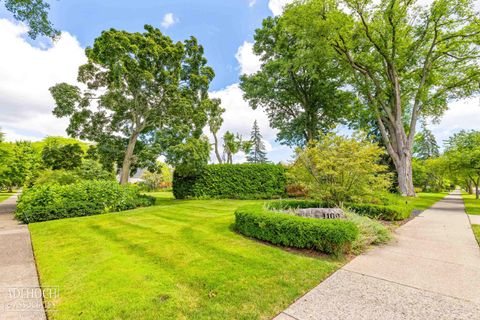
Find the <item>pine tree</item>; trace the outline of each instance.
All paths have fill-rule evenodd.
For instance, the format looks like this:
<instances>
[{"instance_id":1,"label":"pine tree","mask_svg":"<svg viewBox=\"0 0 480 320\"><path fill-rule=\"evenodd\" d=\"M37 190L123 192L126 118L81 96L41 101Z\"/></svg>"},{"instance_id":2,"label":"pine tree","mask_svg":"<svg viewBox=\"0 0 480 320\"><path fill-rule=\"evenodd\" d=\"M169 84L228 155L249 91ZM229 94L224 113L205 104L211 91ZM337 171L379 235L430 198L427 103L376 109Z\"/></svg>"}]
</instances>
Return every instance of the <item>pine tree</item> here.
<instances>
[{"instance_id":1,"label":"pine tree","mask_svg":"<svg viewBox=\"0 0 480 320\"><path fill-rule=\"evenodd\" d=\"M250 151L247 156L247 161L251 163L265 163L268 161L266 155L265 149L265 145L262 139L262 135L261 135L259 127L256 120L255 119L253 126L251 134L251 139L252 147Z\"/></svg>"},{"instance_id":2,"label":"pine tree","mask_svg":"<svg viewBox=\"0 0 480 320\"><path fill-rule=\"evenodd\" d=\"M419 159L424 160L431 158L435 158L439 156L439 147L433 134L426 126L423 126L423 130L415 136L413 149L413 153L415 157Z\"/></svg>"}]
</instances>

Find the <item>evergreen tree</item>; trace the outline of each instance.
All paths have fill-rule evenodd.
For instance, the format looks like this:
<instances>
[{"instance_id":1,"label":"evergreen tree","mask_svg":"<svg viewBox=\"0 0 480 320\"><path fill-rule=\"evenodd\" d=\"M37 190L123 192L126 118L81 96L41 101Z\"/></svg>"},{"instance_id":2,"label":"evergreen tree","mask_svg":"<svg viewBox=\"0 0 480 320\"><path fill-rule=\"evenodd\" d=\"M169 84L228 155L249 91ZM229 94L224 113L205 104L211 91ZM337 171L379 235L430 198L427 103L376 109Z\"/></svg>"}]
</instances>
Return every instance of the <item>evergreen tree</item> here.
<instances>
[{"instance_id":1,"label":"evergreen tree","mask_svg":"<svg viewBox=\"0 0 480 320\"><path fill-rule=\"evenodd\" d=\"M251 163L266 163L267 159L265 149L265 145L263 142L259 127L256 120L255 119L253 126L251 136L252 147L247 157L247 161Z\"/></svg>"},{"instance_id":2,"label":"evergreen tree","mask_svg":"<svg viewBox=\"0 0 480 320\"><path fill-rule=\"evenodd\" d=\"M434 136L431 131L424 127L422 131L415 136L413 149L413 153L415 157L419 159L424 160L431 158L435 158L439 156L439 147Z\"/></svg>"}]
</instances>

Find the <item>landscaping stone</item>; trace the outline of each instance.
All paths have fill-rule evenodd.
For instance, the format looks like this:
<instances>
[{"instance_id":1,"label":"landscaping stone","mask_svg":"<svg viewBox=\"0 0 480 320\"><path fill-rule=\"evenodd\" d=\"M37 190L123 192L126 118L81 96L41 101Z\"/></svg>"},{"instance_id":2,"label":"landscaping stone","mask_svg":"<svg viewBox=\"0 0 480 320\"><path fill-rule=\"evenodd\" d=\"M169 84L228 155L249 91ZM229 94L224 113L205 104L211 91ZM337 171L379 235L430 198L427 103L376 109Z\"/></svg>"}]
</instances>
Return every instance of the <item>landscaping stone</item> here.
<instances>
[{"instance_id":1,"label":"landscaping stone","mask_svg":"<svg viewBox=\"0 0 480 320\"><path fill-rule=\"evenodd\" d=\"M298 209L294 212L298 215L303 217L307 217L323 219L344 219L347 217L346 216L342 209L338 208L307 208L303 209Z\"/></svg>"}]
</instances>

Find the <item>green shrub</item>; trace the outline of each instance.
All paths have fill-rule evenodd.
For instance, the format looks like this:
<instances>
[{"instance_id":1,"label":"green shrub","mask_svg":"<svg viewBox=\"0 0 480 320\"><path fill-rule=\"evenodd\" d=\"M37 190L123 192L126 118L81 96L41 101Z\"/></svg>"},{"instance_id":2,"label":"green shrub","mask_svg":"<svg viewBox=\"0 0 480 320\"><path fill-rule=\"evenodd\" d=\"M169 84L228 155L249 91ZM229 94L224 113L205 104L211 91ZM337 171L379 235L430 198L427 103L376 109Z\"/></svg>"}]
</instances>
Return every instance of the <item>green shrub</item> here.
<instances>
[{"instance_id":1,"label":"green shrub","mask_svg":"<svg viewBox=\"0 0 480 320\"><path fill-rule=\"evenodd\" d=\"M308 249L312 249L330 254L340 255L349 251L353 242L356 238L358 234L358 229L354 223L344 220L327 220L301 217L284 213L271 211L261 204L240 207L235 213L235 229L244 235L275 244L291 247Z\"/></svg>"},{"instance_id":2,"label":"green shrub","mask_svg":"<svg viewBox=\"0 0 480 320\"><path fill-rule=\"evenodd\" d=\"M62 169L57 170L47 169L40 172L37 178L34 182L34 185L52 184L67 185L77 183L80 179L79 175L74 171Z\"/></svg>"},{"instance_id":3,"label":"green shrub","mask_svg":"<svg viewBox=\"0 0 480 320\"><path fill-rule=\"evenodd\" d=\"M347 210L345 213L348 220L353 222L357 226L359 230L359 234L355 240L352 244L352 253L359 254L366 250L370 245L377 245L387 243L391 238L391 234L389 230L380 222L365 216L362 216L355 213Z\"/></svg>"},{"instance_id":4,"label":"green shrub","mask_svg":"<svg viewBox=\"0 0 480 320\"><path fill-rule=\"evenodd\" d=\"M285 192L285 185L286 183L285 170L282 166L271 164L218 164L214 165L208 165L199 173L195 176L182 176L175 170L173 182L173 192L176 199L195 198L221 198L244 199L265 199L284 196Z\"/></svg>"},{"instance_id":5,"label":"green shrub","mask_svg":"<svg viewBox=\"0 0 480 320\"><path fill-rule=\"evenodd\" d=\"M35 186L29 189L24 190L17 203L17 209L15 215L17 219L25 223L44 221L65 218L92 215L131 209L142 206L148 206L153 204L155 200L152 196L141 195L136 187L132 186L122 186L114 181L84 181L79 183L67 185L49 184Z\"/></svg>"},{"instance_id":6,"label":"green shrub","mask_svg":"<svg viewBox=\"0 0 480 320\"><path fill-rule=\"evenodd\" d=\"M408 207L405 207L393 205L384 206L386 205L368 204L346 204L344 206L360 215L366 216L377 219L392 221L397 220L401 220L405 219L409 217L412 210Z\"/></svg>"}]
</instances>

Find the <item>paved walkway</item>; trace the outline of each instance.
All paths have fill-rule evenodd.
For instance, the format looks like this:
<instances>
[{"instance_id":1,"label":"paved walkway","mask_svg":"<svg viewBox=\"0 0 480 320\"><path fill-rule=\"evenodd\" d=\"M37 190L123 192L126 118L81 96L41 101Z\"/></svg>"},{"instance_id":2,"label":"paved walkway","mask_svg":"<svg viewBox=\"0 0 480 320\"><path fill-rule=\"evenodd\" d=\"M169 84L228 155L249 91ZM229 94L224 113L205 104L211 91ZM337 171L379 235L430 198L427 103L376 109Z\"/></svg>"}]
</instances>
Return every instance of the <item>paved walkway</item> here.
<instances>
[{"instance_id":1,"label":"paved walkway","mask_svg":"<svg viewBox=\"0 0 480 320\"><path fill-rule=\"evenodd\" d=\"M275 320L345 319L390 319L480 319L480 250L475 239L459 192L455 191L429 209L396 230L396 240L392 243L375 249L354 259L276 317Z\"/></svg>"},{"instance_id":2,"label":"paved walkway","mask_svg":"<svg viewBox=\"0 0 480 320\"><path fill-rule=\"evenodd\" d=\"M46 319L43 309L35 263L32 250L29 231L27 225L20 225L13 217L12 213L15 209L16 195L0 203L0 320L27 319L43 320Z\"/></svg>"}]
</instances>

